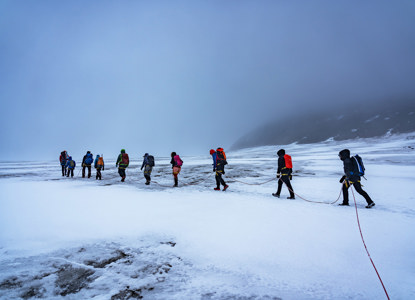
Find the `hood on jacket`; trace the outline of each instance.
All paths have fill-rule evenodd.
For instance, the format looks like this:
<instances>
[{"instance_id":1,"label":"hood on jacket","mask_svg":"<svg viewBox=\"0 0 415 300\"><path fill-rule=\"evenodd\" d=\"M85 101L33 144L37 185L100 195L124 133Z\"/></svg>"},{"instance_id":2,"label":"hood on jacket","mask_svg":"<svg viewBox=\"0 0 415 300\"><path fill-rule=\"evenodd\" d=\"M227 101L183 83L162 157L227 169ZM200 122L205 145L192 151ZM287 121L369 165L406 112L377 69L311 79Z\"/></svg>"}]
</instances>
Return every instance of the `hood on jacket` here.
<instances>
[{"instance_id":1,"label":"hood on jacket","mask_svg":"<svg viewBox=\"0 0 415 300\"><path fill-rule=\"evenodd\" d=\"M125 149L121 149L121 153L125 153Z\"/></svg>"},{"instance_id":2,"label":"hood on jacket","mask_svg":"<svg viewBox=\"0 0 415 300\"><path fill-rule=\"evenodd\" d=\"M285 150L284 149L280 149L279 151L278 149L277 155L280 156L284 156L285 154Z\"/></svg>"},{"instance_id":3,"label":"hood on jacket","mask_svg":"<svg viewBox=\"0 0 415 300\"><path fill-rule=\"evenodd\" d=\"M341 150L339 153L339 156L341 160L345 160L346 158L350 158L350 150L348 149L343 149L345 150Z\"/></svg>"}]
</instances>

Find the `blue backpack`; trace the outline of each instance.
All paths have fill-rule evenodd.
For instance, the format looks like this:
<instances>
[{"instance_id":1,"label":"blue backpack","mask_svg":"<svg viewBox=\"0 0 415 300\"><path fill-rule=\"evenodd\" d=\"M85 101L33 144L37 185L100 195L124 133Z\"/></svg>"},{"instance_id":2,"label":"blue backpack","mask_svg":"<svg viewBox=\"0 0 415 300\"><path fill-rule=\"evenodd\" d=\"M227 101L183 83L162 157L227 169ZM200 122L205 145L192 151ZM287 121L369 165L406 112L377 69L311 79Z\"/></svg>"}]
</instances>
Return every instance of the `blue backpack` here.
<instances>
[{"instance_id":1,"label":"blue backpack","mask_svg":"<svg viewBox=\"0 0 415 300\"><path fill-rule=\"evenodd\" d=\"M356 162L356 163L358 171L358 175L364 177L366 179L364 176L365 174L365 169L362 158L357 154L351 158Z\"/></svg>"},{"instance_id":2,"label":"blue backpack","mask_svg":"<svg viewBox=\"0 0 415 300\"><path fill-rule=\"evenodd\" d=\"M89 154L86 154L86 158L84 163L88 165L92 164L93 160L93 155L91 153L87 153Z\"/></svg>"}]
</instances>

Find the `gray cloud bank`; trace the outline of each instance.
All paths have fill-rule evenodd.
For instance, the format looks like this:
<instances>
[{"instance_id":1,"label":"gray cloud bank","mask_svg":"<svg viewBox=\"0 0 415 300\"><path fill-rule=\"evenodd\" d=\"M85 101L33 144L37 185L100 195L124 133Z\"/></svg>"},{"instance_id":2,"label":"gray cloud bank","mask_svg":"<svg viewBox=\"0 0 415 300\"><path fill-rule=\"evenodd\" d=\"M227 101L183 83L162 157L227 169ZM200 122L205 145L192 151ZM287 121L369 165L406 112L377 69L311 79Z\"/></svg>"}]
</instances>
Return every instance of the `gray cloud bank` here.
<instances>
[{"instance_id":1,"label":"gray cloud bank","mask_svg":"<svg viewBox=\"0 0 415 300\"><path fill-rule=\"evenodd\" d=\"M114 157L122 147L137 156L147 152L165 156L174 151L183 154L207 153L210 148L219 146L228 147L247 131L273 120L333 109L346 103L377 103L400 99L414 99L415 91L415 3L408 1L70 1L1 1L0 7L0 96L2 107L0 118L0 160L52 158L63 149L80 156L88 150Z\"/></svg>"}]
</instances>

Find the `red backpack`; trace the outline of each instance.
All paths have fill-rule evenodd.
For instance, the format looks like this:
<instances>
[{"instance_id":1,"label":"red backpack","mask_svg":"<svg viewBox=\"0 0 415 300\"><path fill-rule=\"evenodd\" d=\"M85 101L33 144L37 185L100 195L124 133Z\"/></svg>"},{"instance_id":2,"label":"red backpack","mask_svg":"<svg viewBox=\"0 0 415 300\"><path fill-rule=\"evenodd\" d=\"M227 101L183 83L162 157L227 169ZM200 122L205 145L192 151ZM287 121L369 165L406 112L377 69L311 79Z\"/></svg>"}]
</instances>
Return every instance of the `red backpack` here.
<instances>
[{"instance_id":1,"label":"red backpack","mask_svg":"<svg viewBox=\"0 0 415 300\"><path fill-rule=\"evenodd\" d=\"M285 154L284 157L285 163L285 167L291 169L293 168L292 161L292 159L290 155Z\"/></svg>"},{"instance_id":2,"label":"red backpack","mask_svg":"<svg viewBox=\"0 0 415 300\"><path fill-rule=\"evenodd\" d=\"M227 164L226 157L226 155L223 149L224 148L217 148L216 152L217 154L217 160L223 162L221 163Z\"/></svg>"},{"instance_id":3,"label":"red backpack","mask_svg":"<svg viewBox=\"0 0 415 300\"><path fill-rule=\"evenodd\" d=\"M129 163L129 157L127 153L122 153L122 155L121 164L126 165L130 164Z\"/></svg>"}]
</instances>

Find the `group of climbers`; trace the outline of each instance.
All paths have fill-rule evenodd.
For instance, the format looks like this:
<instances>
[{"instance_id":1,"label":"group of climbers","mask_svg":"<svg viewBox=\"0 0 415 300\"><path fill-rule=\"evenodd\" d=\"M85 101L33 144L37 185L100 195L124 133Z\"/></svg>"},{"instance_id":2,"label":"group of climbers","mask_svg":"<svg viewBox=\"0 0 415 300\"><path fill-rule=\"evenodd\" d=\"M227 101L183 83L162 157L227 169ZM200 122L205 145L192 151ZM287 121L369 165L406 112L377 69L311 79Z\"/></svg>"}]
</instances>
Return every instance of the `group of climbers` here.
<instances>
[{"instance_id":1,"label":"group of climbers","mask_svg":"<svg viewBox=\"0 0 415 300\"><path fill-rule=\"evenodd\" d=\"M93 159L93 154L88 150L86 154L83 158L82 163L82 177L85 178L85 172L88 168L88 178L91 178L91 172L92 164L94 161L94 167L96 170L96 179L102 179L101 170L104 170L104 164L103 157L97 154L95 161ZM62 176L68 176L74 177L74 170L76 166L76 162L71 158L73 157L68 155L66 150L61 152L59 160L62 167Z\"/></svg>"},{"instance_id":2,"label":"group of climbers","mask_svg":"<svg viewBox=\"0 0 415 300\"><path fill-rule=\"evenodd\" d=\"M69 156L66 150L65 150L61 152L60 158L59 158L62 169L62 176L66 176L68 177L71 175L72 178L74 175L74 171L76 164L76 162L71 158L73 157Z\"/></svg>"},{"instance_id":3,"label":"group of climbers","mask_svg":"<svg viewBox=\"0 0 415 300\"><path fill-rule=\"evenodd\" d=\"M339 152L339 158L343 161L344 167L344 176L339 180L342 184L343 202L339 205L344 206L349 206L348 189L352 184L358 193L364 197L367 203L366 208L372 208L375 204L368 194L363 190L360 182L361 178L364 174L364 168L361 159L358 155L351 157L349 149L345 149ZM295 194L291 183L293 170L292 159L290 155L286 154L284 148L277 151L278 159L278 167L277 171L278 185L277 192L271 194L275 197L279 198L282 190L282 184L286 185L290 195L287 199L295 199ZM216 187L213 189L218 192L223 185L223 191L226 191L229 187L222 177L225 173L225 167L227 164L226 155L222 147L215 149L211 149L210 154L213 160L213 172L215 172ZM77 163L67 153L67 151L62 151L59 159L62 167L62 176L73 177L73 172ZM145 184L149 185L151 181L151 176L152 170L155 165L155 161L153 156L145 152L140 170L144 170ZM126 177L126 169L129 165L129 157L123 148L117 158L116 165L122 182L124 182ZM174 187L178 187L178 176L184 162L176 152L171 152L171 159L172 171L174 182ZM93 160L93 154L88 150L86 154L83 158L82 165L82 177L85 178L85 169L88 168L88 178L91 178L91 167ZM96 179L102 179L101 170L104 170L104 162L102 156L97 155L94 164L95 169L97 170Z\"/></svg>"}]
</instances>

